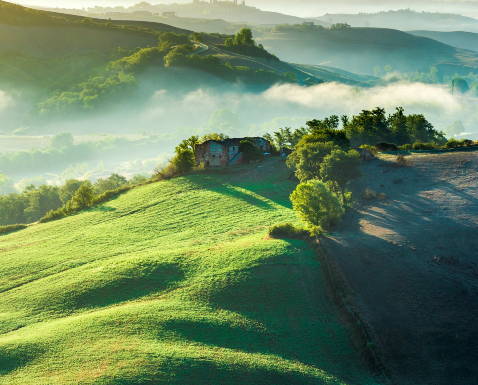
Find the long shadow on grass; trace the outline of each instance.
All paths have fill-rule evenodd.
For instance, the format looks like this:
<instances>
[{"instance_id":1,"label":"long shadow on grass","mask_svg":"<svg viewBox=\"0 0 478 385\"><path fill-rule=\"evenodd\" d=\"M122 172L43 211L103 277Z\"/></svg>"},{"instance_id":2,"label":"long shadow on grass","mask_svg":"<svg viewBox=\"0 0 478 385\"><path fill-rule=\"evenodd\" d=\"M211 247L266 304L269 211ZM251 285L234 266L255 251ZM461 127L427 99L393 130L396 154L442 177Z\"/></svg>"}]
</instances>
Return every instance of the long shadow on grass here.
<instances>
[{"instance_id":1,"label":"long shadow on grass","mask_svg":"<svg viewBox=\"0 0 478 385\"><path fill-rule=\"evenodd\" d=\"M188 180L201 189L204 189L232 197L238 200L263 209L271 209L273 208L266 200L260 199L254 192L248 193L247 190L245 192L242 187L233 185L228 183L222 183L219 177L213 176L200 176L193 175L188 177Z\"/></svg>"},{"instance_id":2,"label":"long shadow on grass","mask_svg":"<svg viewBox=\"0 0 478 385\"><path fill-rule=\"evenodd\" d=\"M218 276L217 280L227 280L228 282L213 286L204 294L208 302L214 307L239 314L261 326L253 327L242 324L234 325L205 320L192 321L188 320L172 320L167 323L167 328L186 339L214 347L219 347L238 350L250 353L270 354L317 367L339 378L347 378L349 362L348 337L344 335L343 330L325 293L320 263L312 256L305 256L301 250L308 254L308 245L301 241L290 241L291 255L279 256L263 264L227 276ZM220 286L219 290L213 289Z\"/></svg>"},{"instance_id":3,"label":"long shadow on grass","mask_svg":"<svg viewBox=\"0 0 478 385\"><path fill-rule=\"evenodd\" d=\"M170 263L163 263L156 266L134 273L134 272L116 277L111 280L99 283L98 285L81 292L73 292L68 302L75 308L86 308L103 307L139 298L166 290L172 287L176 284L184 279L184 273L178 265Z\"/></svg>"},{"instance_id":4,"label":"long shadow on grass","mask_svg":"<svg viewBox=\"0 0 478 385\"><path fill-rule=\"evenodd\" d=\"M220 194L227 195L252 205L265 209L272 209L273 207L268 201L274 202L276 204L289 208L291 207L289 196L294 187L293 183L288 181L285 185L281 179L274 183L254 183L241 180L240 174L232 178L228 174L228 177L221 177L221 175L214 174L212 175L191 175L187 179L199 188L213 191Z\"/></svg>"}]
</instances>

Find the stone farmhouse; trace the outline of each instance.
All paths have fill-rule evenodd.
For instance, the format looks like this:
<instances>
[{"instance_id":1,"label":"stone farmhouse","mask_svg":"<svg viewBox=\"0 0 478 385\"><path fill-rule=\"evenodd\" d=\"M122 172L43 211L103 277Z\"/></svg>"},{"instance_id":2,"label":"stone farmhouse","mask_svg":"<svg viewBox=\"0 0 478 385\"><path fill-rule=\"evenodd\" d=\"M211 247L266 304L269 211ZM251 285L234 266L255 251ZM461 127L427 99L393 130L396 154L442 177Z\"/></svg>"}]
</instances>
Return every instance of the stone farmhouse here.
<instances>
[{"instance_id":1,"label":"stone farmhouse","mask_svg":"<svg viewBox=\"0 0 478 385\"><path fill-rule=\"evenodd\" d=\"M224 167L243 163L243 155L240 151L240 141L249 140L264 153L269 153L271 150L271 145L266 139L259 137L255 137L253 138L235 138L220 140L210 140L202 143L196 147L196 161L197 165L203 165L206 167Z\"/></svg>"}]
</instances>

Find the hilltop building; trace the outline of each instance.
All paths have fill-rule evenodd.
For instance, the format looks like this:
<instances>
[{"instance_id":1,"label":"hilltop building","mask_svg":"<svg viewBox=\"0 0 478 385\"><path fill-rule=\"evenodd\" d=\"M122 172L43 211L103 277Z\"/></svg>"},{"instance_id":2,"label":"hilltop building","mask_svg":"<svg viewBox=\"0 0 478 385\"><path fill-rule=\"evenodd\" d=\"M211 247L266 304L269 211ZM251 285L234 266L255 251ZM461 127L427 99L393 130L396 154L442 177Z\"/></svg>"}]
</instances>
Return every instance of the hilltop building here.
<instances>
[{"instance_id":1,"label":"hilltop building","mask_svg":"<svg viewBox=\"0 0 478 385\"><path fill-rule=\"evenodd\" d=\"M264 153L269 153L271 149L271 145L266 139L259 137L252 138L234 138L222 140L210 140L203 143L196 147L196 161L197 165L203 165L206 167L222 167L240 164L244 162L243 155L240 151L240 145L241 141L247 140L251 141L254 145Z\"/></svg>"}]
</instances>

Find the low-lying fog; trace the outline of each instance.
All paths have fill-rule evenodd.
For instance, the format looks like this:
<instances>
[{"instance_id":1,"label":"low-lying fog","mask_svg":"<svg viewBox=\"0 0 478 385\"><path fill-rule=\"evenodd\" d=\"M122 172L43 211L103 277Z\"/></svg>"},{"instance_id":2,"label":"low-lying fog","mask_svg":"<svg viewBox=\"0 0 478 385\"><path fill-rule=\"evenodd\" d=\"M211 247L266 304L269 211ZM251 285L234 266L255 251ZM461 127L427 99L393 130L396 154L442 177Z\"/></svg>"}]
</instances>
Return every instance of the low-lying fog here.
<instances>
[{"instance_id":1,"label":"low-lying fog","mask_svg":"<svg viewBox=\"0 0 478 385\"><path fill-rule=\"evenodd\" d=\"M277 85L261 93L243 92L239 86L224 90L201 88L177 95L160 88L141 106L129 102L99 116L52 123L37 128L34 124L27 127L13 125L18 117L17 108L23 110L25 104L8 93L0 90L0 121L4 122L2 137L8 139L0 152L0 174L6 174L19 189L29 182L40 183L60 183L69 178L95 178L117 172L130 176L137 174L150 174L158 163L164 163L173 150L176 143L193 134L199 135L211 132L221 132L231 136L257 136L284 126L297 127L314 118L320 118L333 114L353 114L379 106L391 111L397 106L402 106L410 113L423 113L437 128L446 132L449 136L462 134L476 139L478 131L474 124L478 119L477 98L467 95L454 95L444 86L402 82L370 88L359 88L337 83L326 83L311 87L303 87L295 85ZM2 157L7 151L26 150L23 141L31 144L31 148L48 146L49 140L45 140L45 135L53 135L65 132L73 133L77 142L97 142L102 145L83 159L80 154L71 160L66 153L64 160L56 161L53 166L35 166L8 172L2 171ZM103 141L121 136L121 143ZM6 130L8 120L12 129ZM131 147L127 143L128 139L132 141Z\"/></svg>"}]
</instances>

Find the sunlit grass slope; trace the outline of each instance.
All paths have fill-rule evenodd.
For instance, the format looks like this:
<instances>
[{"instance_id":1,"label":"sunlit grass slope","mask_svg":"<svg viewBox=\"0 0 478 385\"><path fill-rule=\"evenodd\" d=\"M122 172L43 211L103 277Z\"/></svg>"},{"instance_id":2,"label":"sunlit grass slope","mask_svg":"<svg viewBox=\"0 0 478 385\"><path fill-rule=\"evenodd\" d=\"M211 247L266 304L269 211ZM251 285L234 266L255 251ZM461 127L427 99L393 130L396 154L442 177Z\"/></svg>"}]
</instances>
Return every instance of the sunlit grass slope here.
<instances>
[{"instance_id":1,"label":"sunlit grass slope","mask_svg":"<svg viewBox=\"0 0 478 385\"><path fill-rule=\"evenodd\" d=\"M250 384L376 384L362 365L334 308L326 296L319 262L313 251L305 242L273 240L266 238L266 229L272 223L295 219L287 198L293 186L281 161L271 160L265 164L223 174L189 176L140 187L100 207L60 221L33 226L26 230L0 238L0 384L10 385L103 384L127 385L138 384L179 384L183 385Z\"/></svg>"}]
</instances>

